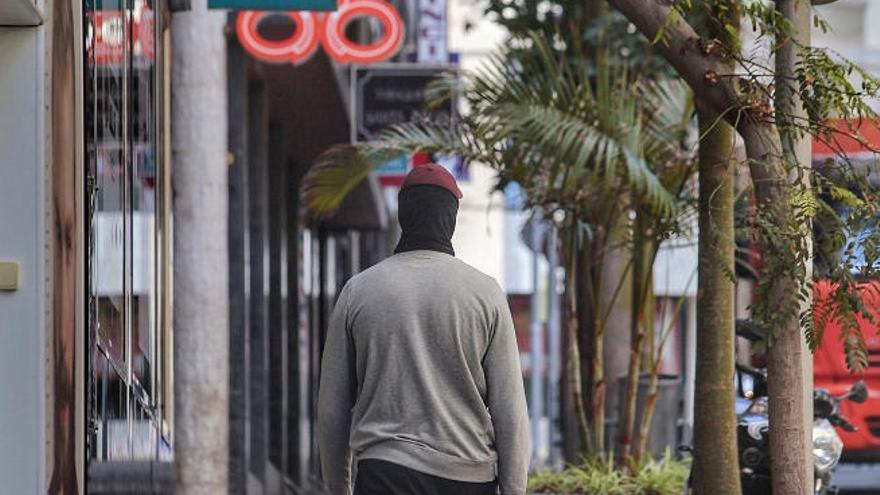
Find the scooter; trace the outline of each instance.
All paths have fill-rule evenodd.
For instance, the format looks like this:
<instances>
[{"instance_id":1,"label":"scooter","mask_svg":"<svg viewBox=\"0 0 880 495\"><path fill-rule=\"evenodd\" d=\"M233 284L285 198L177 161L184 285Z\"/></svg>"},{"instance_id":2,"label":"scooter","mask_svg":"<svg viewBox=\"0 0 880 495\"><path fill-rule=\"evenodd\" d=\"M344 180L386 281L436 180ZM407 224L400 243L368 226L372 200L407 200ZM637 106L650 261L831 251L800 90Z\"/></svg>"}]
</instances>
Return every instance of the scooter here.
<instances>
[{"instance_id":1,"label":"scooter","mask_svg":"<svg viewBox=\"0 0 880 495\"><path fill-rule=\"evenodd\" d=\"M737 363L736 367L738 395L736 402L738 447L742 493L746 495L772 495L771 475L769 449L769 426L766 370ZM868 398L868 391L864 381L858 381L846 394L834 396L824 389L815 389L813 395L814 418L812 435L813 439L814 495L825 495L837 493L836 489L830 486L831 475L838 463L843 449L843 444L834 427L839 427L847 431L855 431L855 427L840 414L840 403L845 400L863 404ZM755 342L763 337L752 326L738 323L737 334Z\"/></svg>"}]
</instances>

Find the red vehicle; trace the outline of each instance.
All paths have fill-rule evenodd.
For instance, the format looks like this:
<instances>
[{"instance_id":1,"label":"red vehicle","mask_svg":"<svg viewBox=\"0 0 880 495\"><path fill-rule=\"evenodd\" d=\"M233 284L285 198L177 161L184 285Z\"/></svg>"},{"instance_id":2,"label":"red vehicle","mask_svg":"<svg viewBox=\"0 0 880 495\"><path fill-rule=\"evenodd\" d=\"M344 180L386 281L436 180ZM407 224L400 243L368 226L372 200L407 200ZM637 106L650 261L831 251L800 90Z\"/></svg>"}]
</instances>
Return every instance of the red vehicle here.
<instances>
[{"instance_id":1,"label":"red vehicle","mask_svg":"<svg viewBox=\"0 0 880 495\"><path fill-rule=\"evenodd\" d=\"M878 332L880 321L880 280L863 283L860 289L866 306L873 309L877 321L871 322L858 316L859 325L867 344L868 356L868 365L864 375L850 373L846 365L843 343L840 339L841 327L840 322L830 322L826 325L821 347L814 353L814 387L827 389L832 395L840 395L846 393L858 379L864 379L869 391L869 399L862 404L845 401L840 404L841 412L858 430L851 433L838 428L838 433L844 443L844 458L856 460L880 460L880 336ZM814 288L814 305L818 306L828 304L828 296L831 290L830 284L820 282Z\"/></svg>"},{"instance_id":2,"label":"red vehicle","mask_svg":"<svg viewBox=\"0 0 880 495\"><path fill-rule=\"evenodd\" d=\"M880 281L872 280L863 282L860 289L865 306L875 315L875 322L858 317L859 327L867 344L868 356L867 368L864 376L849 373L845 362L844 345L840 339L841 327L839 321L827 324L821 347L814 353L814 387L826 389L835 396L844 393L859 379L864 379L869 391L868 401L862 404L846 401L841 404L842 413L859 429L851 434L838 428L838 432L844 443L844 457L851 459L880 460L880 332ZM821 167L825 159L834 159L837 153L844 152L857 167L860 161L866 164L874 163L877 155L867 147L880 147L880 129L873 123L865 122L860 125L839 121L836 127L848 132L857 131L865 141L861 142L843 135L835 137L834 148L815 139L812 146L814 167ZM821 305L826 304L831 289L830 284L819 282L814 288L814 307L818 309Z\"/></svg>"}]
</instances>

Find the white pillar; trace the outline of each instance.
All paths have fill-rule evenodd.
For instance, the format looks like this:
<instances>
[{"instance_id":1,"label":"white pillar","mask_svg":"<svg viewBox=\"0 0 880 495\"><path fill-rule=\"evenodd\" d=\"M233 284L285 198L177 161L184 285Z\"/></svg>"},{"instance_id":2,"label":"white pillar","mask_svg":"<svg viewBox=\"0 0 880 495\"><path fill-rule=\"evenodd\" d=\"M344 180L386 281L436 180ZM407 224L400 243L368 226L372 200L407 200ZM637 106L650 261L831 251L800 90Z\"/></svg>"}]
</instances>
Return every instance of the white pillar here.
<instances>
[{"instance_id":1,"label":"white pillar","mask_svg":"<svg viewBox=\"0 0 880 495\"><path fill-rule=\"evenodd\" d=\"M532 438L531 446L532 452L532 461L534 465L542 465L546 459L543 455L543 441L541 433L541 426L544 416L544 374L543 323L541 319L541 297L539 280L540 274L540 262L542 237L540 232L541 216L539 211L535 209L530 225L530 232L532 247L532 289L530 313L531 375L530 398L530 415Z\"/></svg>"},{"instance_id":2,"label":"white pillar","mask_svg":"<svg viewBox=\"0 0 880 495\"><path fill-rule=\"evenodd\" d=\"M549 437L550 441L549 450L549 457L552 462L551 468L557 468L558 460L561 460L561 450L556 440L561 440L561 435L557 433L557 425L561 426L561 408L562 392L560 388L561 379L562 347L561 327L562 323L561 308L561 287L562 281L559 273L558 232L554 226L549 229L548 258L549 269L548 274L548 317L547 321L548 331L548 366L547 373L548 377Z\"/></svg>"},{"instance_id":3,"label":"white pillar","mask_svg":"<svg viewBox=\"0 0 880 495\"><path fill-rule=\"evenodd\" d=\"M693 441L695 386L697 343L697 297L682 296L687 298L685 304L686 312L685 345L683 415L684 430L682 441L684 445L692 445Z\"/></svg>"},{"instance_id":4,"label":"white pillar","mask_svg":"<svg viewBox=\"0 0 880 495\"><path fill-rule=\"evenodd\" d=\"M876 26L880 25L880 4L875 1L867 1L859 8L864 9L861 17L862 21L863 45L869 49L875 49L880 48L880 30L876 29Z\"/></svg>"},{"instance_id":5,"label":"white pillar","mask_svg":"<svg viewBox=\"0 0 880 495\"><path fill-rule=\"evenodd\" d=\"M174 209L174 382L175 422L174 426L175 494L215 494L227 492L228 462L228 226L227 121L225 11L208 11L207 0L192 0L191 11L174 13L172 21L172 134Z\"/></svg>"}]
</instances>

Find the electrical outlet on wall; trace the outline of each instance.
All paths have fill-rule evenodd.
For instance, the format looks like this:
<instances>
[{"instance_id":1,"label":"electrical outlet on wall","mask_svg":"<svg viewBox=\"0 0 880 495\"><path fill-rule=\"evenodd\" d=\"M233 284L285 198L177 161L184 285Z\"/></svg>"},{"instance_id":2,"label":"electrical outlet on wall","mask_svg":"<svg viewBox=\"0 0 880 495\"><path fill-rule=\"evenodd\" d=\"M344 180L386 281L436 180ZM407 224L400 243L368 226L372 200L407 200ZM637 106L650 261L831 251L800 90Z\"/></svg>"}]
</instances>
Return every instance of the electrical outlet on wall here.
<instances>
[{"instance_id":1,"label":"electrical outlet on wall","mask_svg":"<svg viewBox=\"0 0 880 495\"><path fill-rule=\"evenodd\" d=\"M0 290L14 291L18 289L19 281L19 263L10 261L0 261Z\"/></svg>"}]
</instances>

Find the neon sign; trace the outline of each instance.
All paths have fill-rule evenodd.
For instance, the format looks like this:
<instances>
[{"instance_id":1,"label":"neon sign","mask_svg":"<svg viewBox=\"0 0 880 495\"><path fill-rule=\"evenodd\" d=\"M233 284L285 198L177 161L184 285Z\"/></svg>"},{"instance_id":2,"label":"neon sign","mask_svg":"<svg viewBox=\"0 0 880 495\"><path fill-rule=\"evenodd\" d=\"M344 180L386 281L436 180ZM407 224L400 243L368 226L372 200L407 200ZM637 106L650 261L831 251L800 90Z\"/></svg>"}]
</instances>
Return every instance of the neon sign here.
<instances>
[{"instance_id":1,"label":"neon sign","mask_svg":"<svg viewBox=\"0 0 880 495\"><path fill-rule=\"evenodd\" d=\"M320 43L330 58L339 63L371 64L385 61L397 53L403 43L404 23L397 9L385 0L340 0L337 11L330 13L319 13L304 11L290 11L282 13L263 11L241 11L236 19L236 30L239 41L248 53L261 60L273 63L290 63L296 65L306 62L315 53ZM368 44L357 43L346 36L345 29L350 23L359 18L373 18L382 25L382 34L379 39ZM295 31L288 38L280 40L270 40L260 34L258 28L261 21L270 15L286 15L295 24Z\"/></svg>"}]
</instances>

